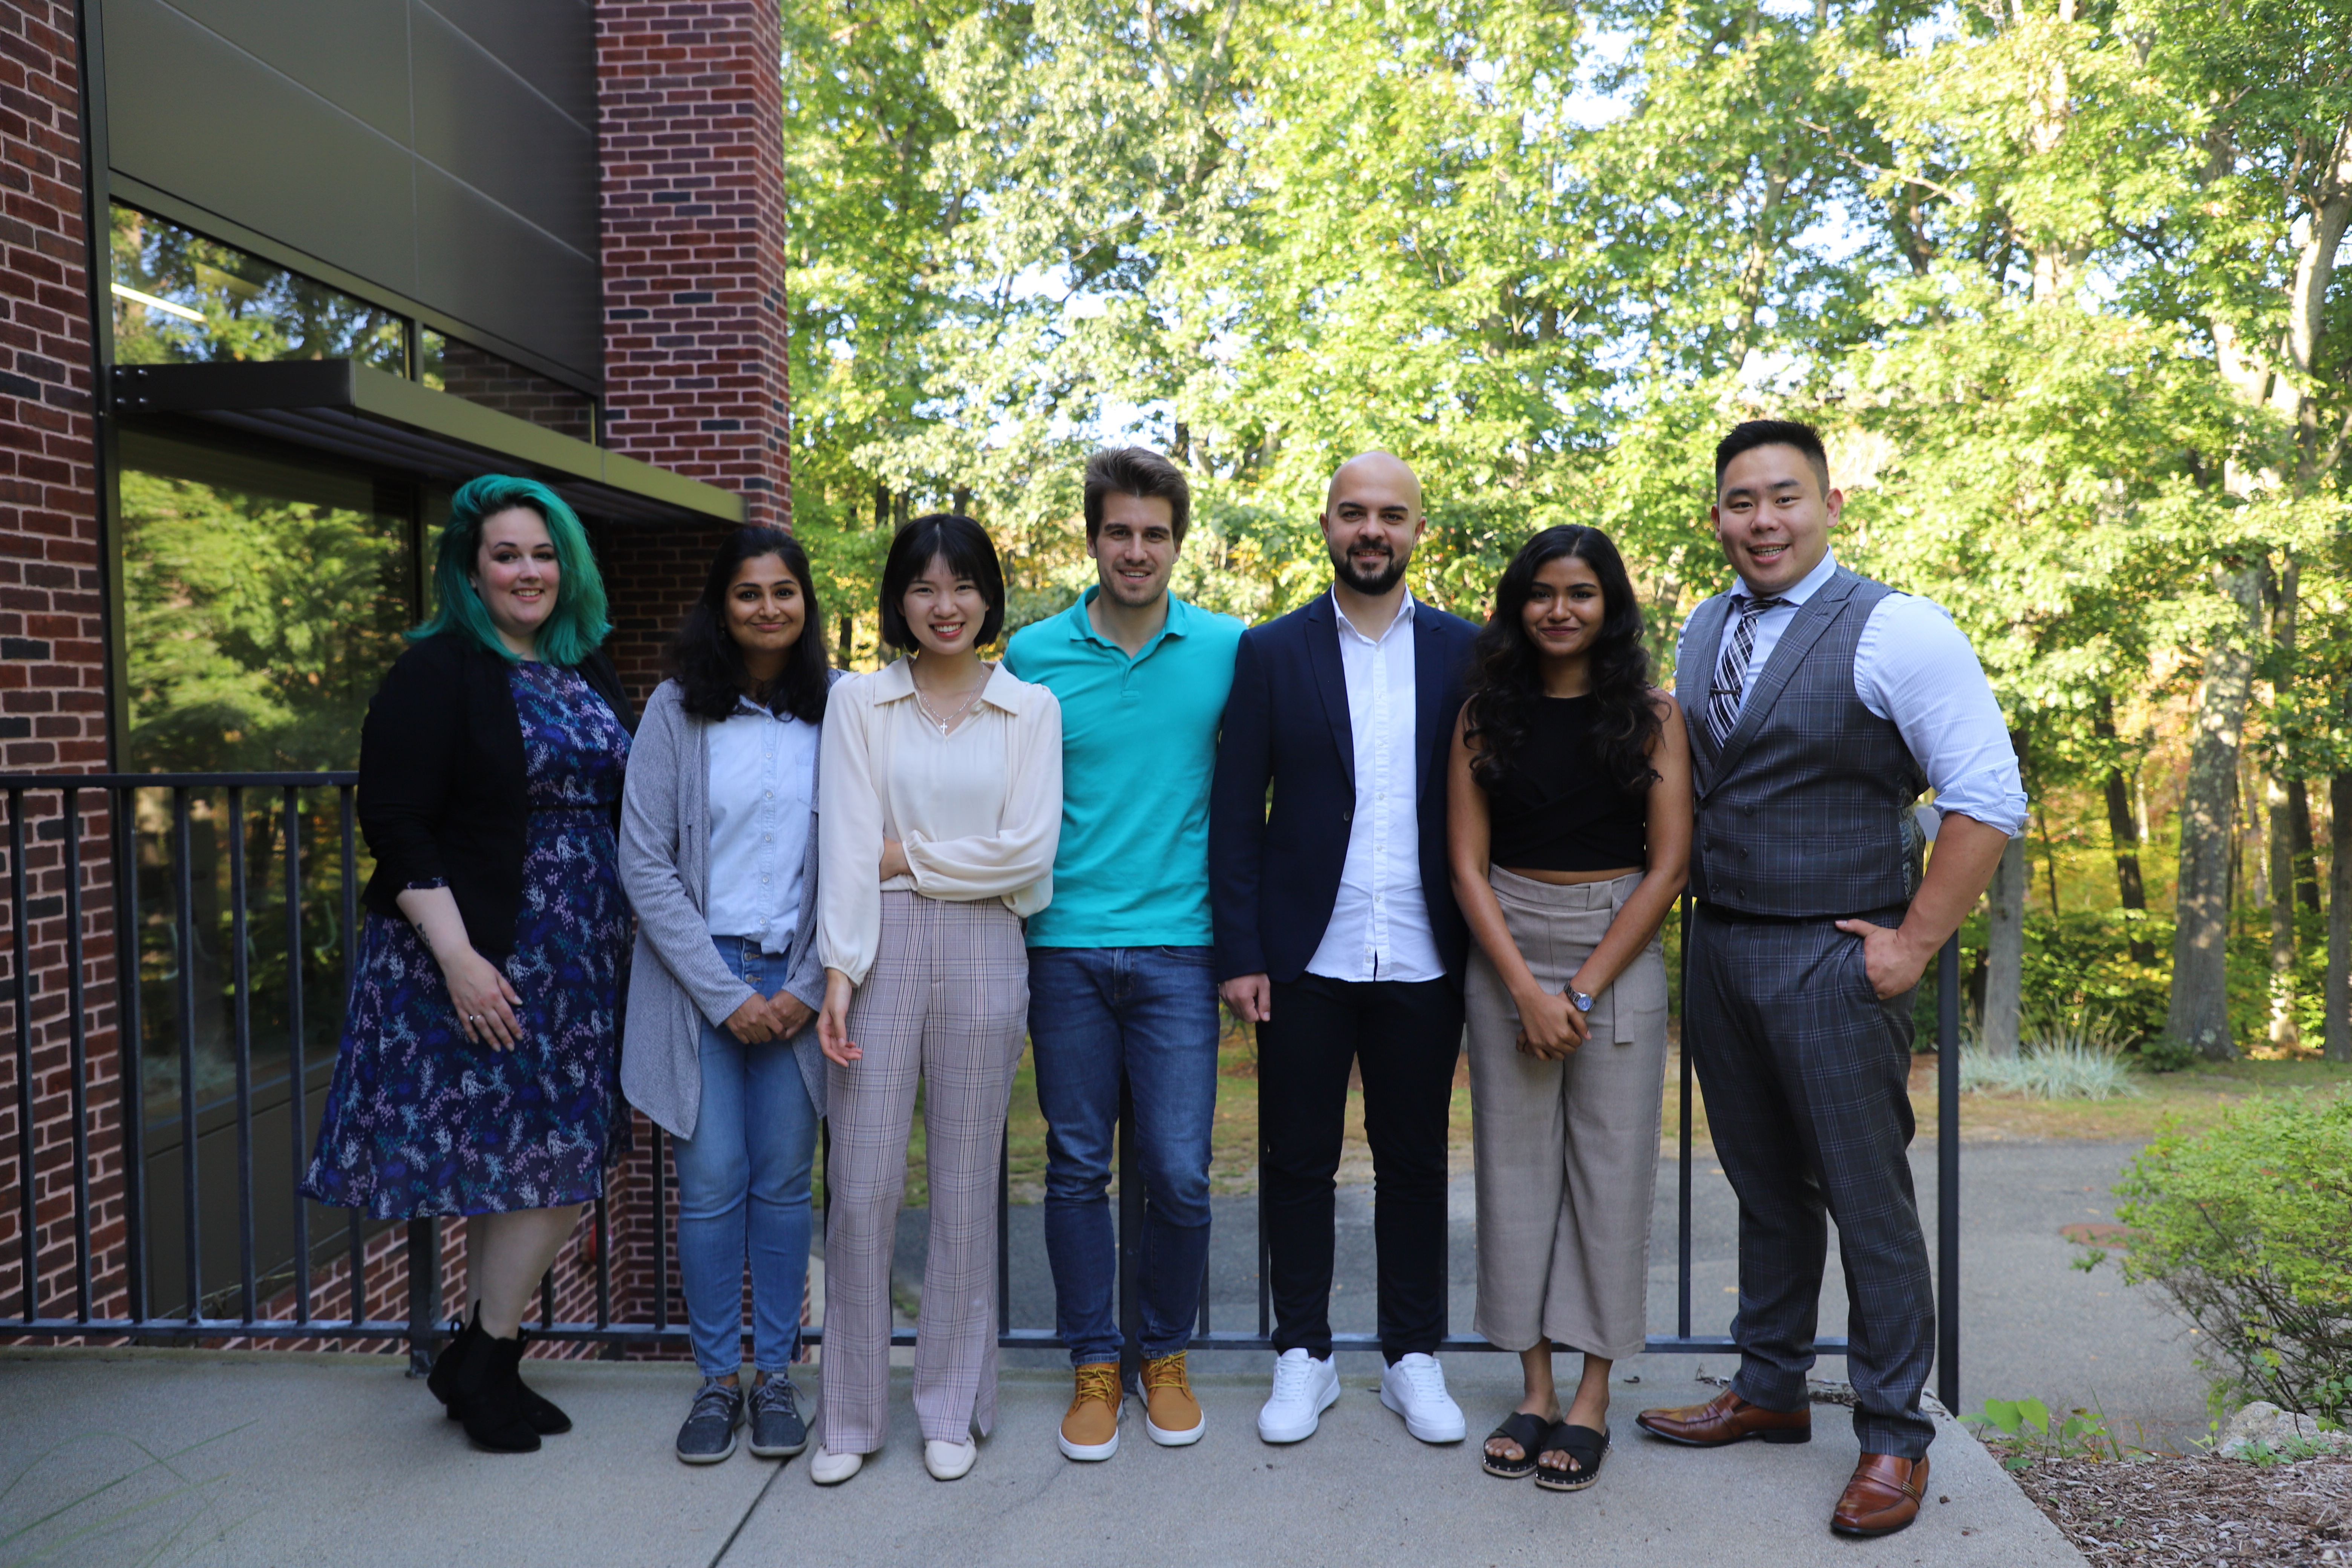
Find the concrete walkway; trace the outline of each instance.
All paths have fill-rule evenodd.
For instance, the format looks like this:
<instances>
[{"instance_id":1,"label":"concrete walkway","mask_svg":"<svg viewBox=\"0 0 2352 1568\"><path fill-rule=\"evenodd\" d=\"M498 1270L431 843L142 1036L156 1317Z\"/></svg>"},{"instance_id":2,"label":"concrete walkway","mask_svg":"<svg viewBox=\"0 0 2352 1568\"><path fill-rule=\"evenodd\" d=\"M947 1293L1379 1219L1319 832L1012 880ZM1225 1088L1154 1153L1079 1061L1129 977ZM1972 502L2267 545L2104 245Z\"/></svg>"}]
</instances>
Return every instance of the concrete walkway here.
<instances>
[{"instance_id":1,"label":"concrete walkway","mask_svg":"<svg viewBox=\"0 0 2352 1568\"><path fill-rule=\"evenodd\" d=\"M1062 1460L1052 1439L1069 1384L1053 1372L1008 1373L998 1428L968 1479L944 1486L925 1476L903 1372L888 1448L844 1488L814 1488L802 1462L681 1467L667 1450L693 1384L680 1367L641 1363L541 1363L533 1382L573 1414L578 1428L531 1458L473 1453L421 1387L387 1360L262 1352L20 1351L1 1354L0 1564L213 1564L226 1568L404 1568L481 1563L508 1568L700 1568L711 1564L1278 1564L1287 1568L1699 1562L2051 1566L2082 1562L1966 1431L1942 1422L1927 1516L1906 1533L1876 1542L1843 1542L1825 1522L1856 1451L1843 1410L1822 1405L1810 1446L1689 1451L1638 1438L1630 1417L1642 1405L1706 1397L1683 1367L1629 1362L1612 1419L1616 1444L1594 1489L1568 1496L1487 1478L1477 1468L1475 1434L1516 1396L1516 1377L1500 1357L1454 1357L1451 1380L1474 1419L1472 1442L1439 1448L1414 1442L1378 1403L1376 1357L1343 1357L1343 1396L1307 1443L1271 1449L1254 1436L1263 1373L1213 1373L1200 1380L1211 1430L1194 1448L1156 1449L1130 1415L1118 1457L1096 1467Z\"/></svg>"}]
</instances>

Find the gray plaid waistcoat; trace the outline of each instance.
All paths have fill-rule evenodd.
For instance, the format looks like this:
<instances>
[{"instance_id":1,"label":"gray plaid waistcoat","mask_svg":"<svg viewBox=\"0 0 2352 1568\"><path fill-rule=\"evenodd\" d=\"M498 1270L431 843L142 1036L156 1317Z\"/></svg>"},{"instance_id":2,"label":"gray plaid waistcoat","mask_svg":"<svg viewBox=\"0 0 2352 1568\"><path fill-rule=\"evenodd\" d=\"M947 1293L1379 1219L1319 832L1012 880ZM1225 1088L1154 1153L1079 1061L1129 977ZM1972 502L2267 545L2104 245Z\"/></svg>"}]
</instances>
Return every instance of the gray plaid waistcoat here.
<instances>
[{"instance_id":1,"label":"gray plaid waistcoat","mask_svg":"<svg viewBox=\"0 0 2352 1568\"><path fill-rule=\"evenodd\" d=\"M1692 747L1696 810L1690 886L1697 900L1747 912L1787 918L1840 918L1902 907L1917 887L1924 840L1910 807L1926 787L1926 776L1891 721L1873 715L1855 694L1854 657L1871 611L1892 589L1841 568L1799 610L1760 669L1751 666L1741 719L1722 748L1714 742L1706 718L1730 595L1719 593L1694 612L1675 683Z\"/></svg>"}]
</instances>

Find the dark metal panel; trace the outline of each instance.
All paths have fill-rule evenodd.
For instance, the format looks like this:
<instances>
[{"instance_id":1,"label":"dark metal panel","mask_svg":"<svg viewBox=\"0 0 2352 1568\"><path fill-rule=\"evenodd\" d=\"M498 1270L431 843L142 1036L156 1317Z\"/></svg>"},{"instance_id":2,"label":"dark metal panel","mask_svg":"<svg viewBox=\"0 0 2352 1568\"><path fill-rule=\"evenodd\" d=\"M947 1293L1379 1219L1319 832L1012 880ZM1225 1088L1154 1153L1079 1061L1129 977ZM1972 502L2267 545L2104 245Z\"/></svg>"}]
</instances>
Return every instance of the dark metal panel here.
<instances>
[{"instance_id":1,"label":"dark metal panel","mask_svg":"<svg viewBox=\"0 0 2352 1568\"><path fill-rule=\"evenodd\" d=\"M596 374L602 366L601 274L595 253L582 254L432 163L420 160L415 163L419 294L461 320L482 320L583 374Z\"/></svg>"},{"instance_id":2,"label":"dark metal panel","mask_svg":"<svg viewBox=\"0 0 2352 1568\"><path fill-rule=\"evenodd\" d=\"M406 4L402 0L334 0L334 4L287 4L285 0L169 0L171 6L396 142L410 142L411 121Z\"/></svg>"},{"instance_id":3,"label":"dark metal panel","mask_svg":"<svg viewBox=\"0 0 2352 1568\"><path fill-rule=\"evenodd\" d=\"M596 86L593 14L588 0L411 0L416 11L432 11L480 46L584 128L593 132L596 123Z\"/></svg>"},{"instance_id":4,"label":"dark metal panel","mask_svg":"<svg viewBox=\"0 0 2352 1568\"><path fill-rule=\"evenodd\" d=\"M159 0L107 0L105 40L112 167L404 292L419 293L409 151Z\"/></svg>"},{"instance_id":5,"label":"dark metal panel","mask_svg":"<svg viewBox=\"0 0 2352 1568\"><path fill-rule=\"evenodd\" d=\"M569 118L473 41L424 5L415 7L411 40L415 119L415 145L420 156L546 230L584 256L598 250L596 144L593 128Z\"/></svg>"}]
</instances>

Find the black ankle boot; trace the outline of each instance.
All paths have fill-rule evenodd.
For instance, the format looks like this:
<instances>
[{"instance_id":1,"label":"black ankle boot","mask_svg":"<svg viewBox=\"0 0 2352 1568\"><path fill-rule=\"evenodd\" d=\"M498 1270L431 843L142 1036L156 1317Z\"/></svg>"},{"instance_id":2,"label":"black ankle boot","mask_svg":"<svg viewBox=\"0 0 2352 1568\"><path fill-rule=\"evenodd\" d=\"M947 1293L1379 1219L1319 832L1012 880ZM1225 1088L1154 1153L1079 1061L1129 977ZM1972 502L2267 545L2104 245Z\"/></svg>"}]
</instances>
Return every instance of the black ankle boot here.
<instances>
[{"instance_id":1,"label":"black ankle boot","mask_svg":"<svg viewBox=\"0 0 2352 1568\"><path fill-rule=\"evenodd\" d=\"M473 1321L451 1321L449 1340L436 1359L426 1381L429 1392L446 1407L448 1419L460 1419L463 1414L457 1394L460 1368L477 1353L484 1337L478 1326L478 1308Z\"/></svg>"},{"instance_id":2,"label":"black ankle boot","mask_svg":"<svg viewBox=\"0 0 2352 1568\"><path fill-rule=\"evenodd\" d=\"M521 1347L519 1339L496 1339L480 1333L476 1349L456 1369L451 1408L458 1413L469 1438L478 1446L493 1452L530 1452L541 1448L541 1438L524 1414L518 1368Z\"/></svg>"},{"instance_id":3,"label":"black ankle boot","mask_svg":"<svg viewBox=\"0 0 2352 1568\"><path fill-rule=\"evenodd\" d=\"M572 1424L568 1415L558 1406L520 1382L518 1364L517 1386L520 1393L521 1408L526 1419L535 1431L542 1436L561 1435L572 1431ZM518 1345L526 1347L531 1342L529 1333L518 1331Z\"/></svg>"}]
</instances>

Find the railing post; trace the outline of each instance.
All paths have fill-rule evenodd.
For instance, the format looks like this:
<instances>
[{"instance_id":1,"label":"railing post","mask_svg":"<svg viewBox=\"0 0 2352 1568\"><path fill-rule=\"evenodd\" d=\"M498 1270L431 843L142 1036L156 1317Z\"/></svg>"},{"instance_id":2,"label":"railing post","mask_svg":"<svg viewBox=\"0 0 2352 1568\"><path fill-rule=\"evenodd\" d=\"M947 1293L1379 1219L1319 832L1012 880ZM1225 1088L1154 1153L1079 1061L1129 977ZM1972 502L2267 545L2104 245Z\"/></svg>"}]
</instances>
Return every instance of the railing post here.
<instances>
[{"instance_id":1,"label":"railing post","mask_svg":"<svg viewBox=\"0 0 2352 1568\"><path fill-rule=\"evenodd\" d=\"M409 1376L421 1378L429 1373L438 1348L438 1321L442 1292L437 1221L432 1215L411 1219L407 1228Z\"/></svg>"},{"instance_id":2,"label":"railing post","mask_svg":"<svg viewBox=\"0 0 2352 1568\"><path fill-rule=\"evenodd\" d=\"M1139 1274L1145 1221L1145 1195L1136 1145L1134 1101L1131 1086L1122 1072L1118 1120L1119 1179L1120 1188L1118 1247L1119 1307L1121 1334L1120 1375L1123 1386L1131 1385L1139 1376L1141 1363Z\"/></svg>"},{"instance_id":3,"label":"railing post","mask_svg":"<svg viewBox=\"0 0 2352 1568\"><path fill-rule=\"evenodd\" d=\"M1692 918L1692 900L1686 890L1680 899L1680 973L1681 1029L1678 1038L1679 1093L1678 1123L1677 1337L1687 1341L1692 1335L1693 1183L1694 1073L1688 1004Z\"/></svg>"},{"instance_id":4,"label":"railing post","mask_svg":"<svg viewBox=\"0 0 2352 1568\"><path fill-rule=\"evenodd\" d=\"M1959 942L1957 933L1945 943L1939 954L1937 976L1937 1102L1938 1210L1937 1395L1948 1410L1957 1414L1959 1407L1960 1138L1959 1117Z\"/></svg>"},{"instance_id":5,"label":"railing post","mask_svg":"<svg viewBox=\"0 0 2352 1568\"><path fill-rule=\"evenodd\" d=\"M38 1189L33 1163L31 992L29 972L29 906L25 865L26 836L24 830L24 791L13 787L7 792L13 972L13 997L15 1018L17 1132L16 1159L19 1205L20 1277L23 1282L22 1319L28 1323L39 1318L36 1194Z\"/></svg>"},{"instance_id":6,"label":"railing post","mask_svg":"<svg viewBox=\"0 0 2352 1568\"><path fill-rule=\"evenodd\" d=\"M66 889L69 1091L75 1213L77 1316L85 1324L93 1319L90 1214L86 1009L79 791L70 785L63 790L62 816Z\"/></svg>"}]
</instances>

